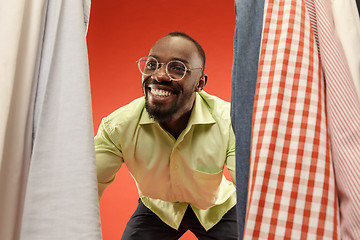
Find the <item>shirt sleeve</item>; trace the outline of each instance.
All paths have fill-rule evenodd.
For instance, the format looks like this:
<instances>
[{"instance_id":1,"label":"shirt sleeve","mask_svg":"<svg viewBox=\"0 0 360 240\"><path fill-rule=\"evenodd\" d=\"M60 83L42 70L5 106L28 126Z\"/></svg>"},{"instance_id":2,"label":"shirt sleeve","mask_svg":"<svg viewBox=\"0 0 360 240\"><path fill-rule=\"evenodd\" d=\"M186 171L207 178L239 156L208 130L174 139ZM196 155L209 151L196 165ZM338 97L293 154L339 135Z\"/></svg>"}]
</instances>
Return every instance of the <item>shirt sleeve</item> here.
<instances>
[{"instance_id":1,"label":"shirt sleeve","mask_svg":"<svg viewBox=\"0 0 360 240\"><path fill-rule=\"evenodd\" d=\"M231 177L232 182L235 184L236 184L236 179L235 162L236 162L235 157L235 136L231 125L230 123L229 138L228 147L227 151L226 166L228 170Z\"/></svg>"},{"instance_id":2,"label":"shirt sleeve","mask_svg":"<svg viewBox=\"0 0 360 240\"><path fill-rule=\"evenodd\" d=\"M96 162L97 175L98 187L98 195L100 199L105 189L108 185L114 181L117 172L120 168L123 162L122 152L121 149L120 144L115 144L114 137L110 136L115 132L106 128L106 122L104 118L101 123L97 134L94 139L95 144Z\"/></svg>"}]
</instances>

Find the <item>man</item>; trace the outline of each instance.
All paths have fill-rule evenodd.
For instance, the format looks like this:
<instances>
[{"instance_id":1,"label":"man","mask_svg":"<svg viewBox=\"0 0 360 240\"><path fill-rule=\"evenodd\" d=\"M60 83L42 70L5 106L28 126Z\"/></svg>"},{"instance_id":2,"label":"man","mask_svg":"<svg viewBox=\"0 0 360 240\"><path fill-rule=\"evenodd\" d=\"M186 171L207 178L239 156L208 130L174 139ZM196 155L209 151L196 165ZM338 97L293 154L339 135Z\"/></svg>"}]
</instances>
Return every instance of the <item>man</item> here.
<instances>
[{"instance_id":1,"label":"man","mask_svg":"<svg viewBox=\"0 0 360 240\"><path fill-rule=\"evenodd\" d=\"M207 76L204 72L205 56L203 49L194 39L183 33L173 32L158 40L150 50L149 56L141 58L138 62L139 69L142 74L142 81L144 96L117 110L103 119L95 138L99 196L101 196L106 186L112 182L122 163L126 164L137 185L140 197L139 204L135 212L129 221L121 239L157 240L161 239L170 240L179 238L189 229L200 239L237 239L235 177L235 140L230 121L230 104L203 91L207 81ZM227 180L222 174L225 164L229 170L233 183Z\"/></svg>"}]
</instances>

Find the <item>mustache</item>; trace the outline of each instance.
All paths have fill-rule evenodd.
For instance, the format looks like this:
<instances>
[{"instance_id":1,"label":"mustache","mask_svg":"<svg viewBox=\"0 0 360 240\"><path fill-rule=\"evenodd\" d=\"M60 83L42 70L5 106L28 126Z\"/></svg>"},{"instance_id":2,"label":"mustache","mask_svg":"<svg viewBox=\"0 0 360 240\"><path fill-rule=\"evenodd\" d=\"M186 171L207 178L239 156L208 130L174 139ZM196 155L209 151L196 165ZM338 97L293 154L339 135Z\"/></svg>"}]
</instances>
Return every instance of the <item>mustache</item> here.
<instances>
[{"instance_id":1,"label":"mustache","mask_svg":"<svg viewBox=\"0 0 360 240\"><path fill-rule=\"evenodd\" d=\"M173 81L165 81L159 82L153 79L150 78L143 81L143 86L147 88L151 85L164 86L170 88L175 92L177 92L181 91L180 87Z\"/></svg>"}]
</instances>

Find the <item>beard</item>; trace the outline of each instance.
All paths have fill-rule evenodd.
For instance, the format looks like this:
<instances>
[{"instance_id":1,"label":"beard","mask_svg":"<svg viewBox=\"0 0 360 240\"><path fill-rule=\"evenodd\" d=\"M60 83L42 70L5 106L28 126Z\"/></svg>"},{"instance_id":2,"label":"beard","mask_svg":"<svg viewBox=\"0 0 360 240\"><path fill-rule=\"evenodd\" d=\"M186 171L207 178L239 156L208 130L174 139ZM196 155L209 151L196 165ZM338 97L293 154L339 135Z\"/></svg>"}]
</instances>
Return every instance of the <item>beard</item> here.
<instances>
[{"instance_id":1,"label":"beard","mask_svg":"<svg viewBox=\"0 0 360 240\"><path fill-rule=\"evenodd\" d=\"M192 93L183 92L182 96L178 94L181 93L181 88L173 82L167 82L159 83L154 80L148 80L143 83L145 98L145 107L148 113L150 118L160 123L165 122L171 119L173 115L179 111L186 103L188 99L190 99ZM148 84L165 85L171 88L176 96L176 100L173 101L165 105L162 103L152 102L150 103L148 95Z\"/></svg>"},{"instance_id":2,"label":"beard","mask_svg":"<svg viewBox=\"0 0 360 240\"><path fill-rule=\"evenodd\" d=\"M163 109L161 104L154 103L151 105L150 105L146 92L145 99L145 107L149 115L149 117L156 121L160 123L165 122L171 118L179 109L179 106L174 102L171 107L167 109Z\"/></svg>"}]
</instances>

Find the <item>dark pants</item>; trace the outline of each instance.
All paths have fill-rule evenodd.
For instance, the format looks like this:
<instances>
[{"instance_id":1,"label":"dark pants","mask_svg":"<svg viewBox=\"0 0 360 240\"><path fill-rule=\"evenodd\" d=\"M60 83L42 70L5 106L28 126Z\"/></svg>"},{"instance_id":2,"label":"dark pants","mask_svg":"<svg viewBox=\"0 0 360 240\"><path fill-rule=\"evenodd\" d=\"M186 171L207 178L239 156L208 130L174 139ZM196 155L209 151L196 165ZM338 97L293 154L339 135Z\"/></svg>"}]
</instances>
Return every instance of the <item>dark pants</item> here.
<instances>
[{"instance_id":1,"label":"dark pants","mask_svg":"<svg viewBox=\"0 0 360 240\"><path fill-rule=\"evenodd\" d=\"M121 240L172 240L179 239L188 229L200 240L237 240L237 231L236 208L235 206L225 214L219 223L207 231L203 228L190 206L188 208L178 230L173 229L166 224L155 214L150 210L139 200L139 205L130 219L122 236Z\"/></svg>"}]
</instances>

